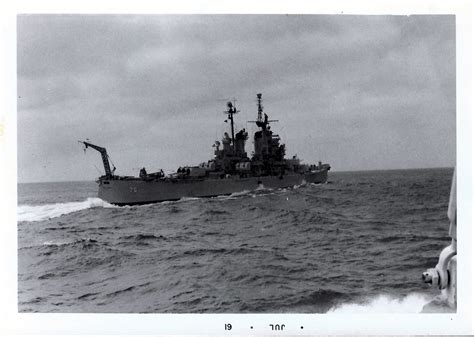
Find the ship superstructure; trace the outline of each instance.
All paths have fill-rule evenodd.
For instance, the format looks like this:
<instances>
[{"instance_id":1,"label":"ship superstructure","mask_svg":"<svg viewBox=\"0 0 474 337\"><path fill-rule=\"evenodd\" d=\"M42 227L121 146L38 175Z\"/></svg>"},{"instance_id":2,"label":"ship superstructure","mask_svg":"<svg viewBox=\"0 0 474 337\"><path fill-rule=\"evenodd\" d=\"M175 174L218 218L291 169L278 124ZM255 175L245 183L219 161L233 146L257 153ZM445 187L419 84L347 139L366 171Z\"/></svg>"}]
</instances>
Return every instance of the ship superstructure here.
<instances>
[{"instance_id":1,"label":"ship superstructure","mask_svg":"<svg viewBox=\"0 0 474 337\"><path fill-rule=\"evenodd\" d=\"M270 123L278 121L269 119L267 114L263 112L262 94L257 94L257 118L254 122L259 129L253 136L254 150L250 158L245 149L248 133L245 128L235 133L234 126L234 115L238 113L235 102L227 102L227 119L230 123L230 135L225 131L222 142L216 141L214 145L214 158L197 166L189 166L179 167L175 173L165 175L162 170L149 174L144 167L140 171L138 177L120 176L114 174L115 168L111 171L106 149L86 141L82 142L85 146L95 149L101 154L105 172L98 180L99 186L99 197L113 204L124 205L149 203L167 200L175 200L185 197L208 197L255 189L261 185L270 188L290 187L304 182L313 183L322 183L327 181L327 173L330 169L329 164L308 165L302 164L296 156L290 159L285 159L285 145L280 143L280 137L271 130Z\"/></svg>"}]
</instances>

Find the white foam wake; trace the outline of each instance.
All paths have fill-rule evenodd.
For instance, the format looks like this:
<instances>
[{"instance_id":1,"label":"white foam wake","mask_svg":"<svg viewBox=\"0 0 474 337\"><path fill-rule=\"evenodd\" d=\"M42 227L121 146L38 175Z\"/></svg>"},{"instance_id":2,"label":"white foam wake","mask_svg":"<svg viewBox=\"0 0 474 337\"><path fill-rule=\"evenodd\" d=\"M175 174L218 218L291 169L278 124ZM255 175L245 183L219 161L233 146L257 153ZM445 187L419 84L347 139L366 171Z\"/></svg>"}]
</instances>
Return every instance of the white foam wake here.
<instances>
[{"instance_id":1,"label":"white foam wake","mask_svg":"<svg viewBox=\"0 0 474 337\"><path fill-rule=\"evenodd\" d=\"M40 205L19 205L17 211L18 221L25 221L29 222L40 221L51 218L55 218L67 214L87 209L99 207L108 208L116 207L99 198L87 198L87 200L79 202L60 203Z\"/></svg>"},{"instance_id":2,"label":"white foam wake","mask_svg":"<svg viewBox=\"0 0 474 337\"><path fill-rule=\"evenodd\" d=\"M236 192L233 193L229 196L230 198L242 196L249 194L251 192L248 190L242 190L244 191Z\"/></svg>"},{"instance_id":3,"label":"white foam wake","mask_svg":"<svg viewBox=\"0 0 474 337\"><path fill-rule=\"evenodd\" d=\"M386 295L381 295L375 298L374 298L363 304L344 304L330 310L328 313L357 314L360 313L376 314L395 313L420 313L424 305L428 303L431 299L429 296L413 293L402 298L398 298Z\"/></svg>"},{"instance_id":4,"label":"white foam wake","mask_svg":"<svg viewBox=\"0 0 474 337\"><path fill-rule=\"evenodd\" d=\"M262 184L258 184L257 189L256 187L255 191L273 191L273 189L268 187L266 187Z\"/></svg>"},{"instance_id":5,"label":"white foam wake","mask_svg":"<svg viewBox=\"0 0 474 337\"><path fill-rule=\"evenodd\" d=\"M178 200L176 201L179 202L185 202L199 200L202 198L196 197L182 197Z\"/></svg>"},{"instance_id":6,"label":"white foam wake","mask_svg":"<svg viewBox=\"0 0 474 337\"><path fill-rule=\"evenodd\" d=\"M300 189L298 188L306 186L307 182L303 179L304 180L300 183L302 184L295 185L294 184L293 189Z\"/></svg>"}]
</instances>

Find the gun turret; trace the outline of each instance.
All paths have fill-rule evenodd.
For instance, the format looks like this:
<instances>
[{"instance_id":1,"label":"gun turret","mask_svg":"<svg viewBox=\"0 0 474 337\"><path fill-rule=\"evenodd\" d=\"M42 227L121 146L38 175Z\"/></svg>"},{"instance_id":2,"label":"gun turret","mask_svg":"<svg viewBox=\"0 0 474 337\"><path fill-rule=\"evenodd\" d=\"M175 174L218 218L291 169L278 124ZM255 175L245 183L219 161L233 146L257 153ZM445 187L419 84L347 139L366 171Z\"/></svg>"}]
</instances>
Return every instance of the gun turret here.
<instances>
[{"instance_id":1,"label":"gun turret","mask_svg":"<svg viewBox=\"0 0 474 337\"><path fill-rule=\"evenodd\" d=\"M112 171L109 163L109 158L106 149L102 147L93 144L86 141L78 141L81 143L85 145L84 151L89 147L94 149L100 153L103 163L105 172L105 176L108 178L112 178L115 170L115 166Z\"/></svg>"}]
</instances>

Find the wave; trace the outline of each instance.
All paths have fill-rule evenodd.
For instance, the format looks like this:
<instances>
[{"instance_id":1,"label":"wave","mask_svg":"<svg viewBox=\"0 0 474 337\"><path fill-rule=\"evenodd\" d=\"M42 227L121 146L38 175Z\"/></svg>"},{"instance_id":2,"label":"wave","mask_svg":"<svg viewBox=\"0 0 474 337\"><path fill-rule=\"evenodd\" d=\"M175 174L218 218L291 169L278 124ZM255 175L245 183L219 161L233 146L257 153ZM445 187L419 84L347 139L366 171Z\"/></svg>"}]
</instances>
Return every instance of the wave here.
<instances>
[{"instance_id":1,"label":"wave","mask_svg":"<svg viewBox=\"0 0 474 337\"><path fill-rule=\"evenodd\" d=\"M305 181L303 178L303 182L302 180L301 184L294 185L293 188L294 189L298 189L307 185L306 179Z\"/></svg>"},{"instance_id":2,"label":"wave","mask_svg":"<svg viewBox=\"0 0 474 337\"><path fill-rule=\"evenodd\" d=\"M366 302L357 304L355 303L348 303L340 305L328 311L328 313L356 314L363 313L375 314L386 313L420 313L425 305L432 299L431 297L417 293L413 293L401 298L399 298L387 295L381 295Z\"/></svg>"},{"instance_id":3,"label":"wave","mask_svg":"<svg viewBox=\"0 0 474 337\"><path fill-rule=\"evenodd\" d=\"M212 197L211 200L216 200L220 201L233 200L237 199L237 198L242 196L251 195L251 191L247 190L242 190L244 191L234 192L230 194L223 195L219 195L215 197Z\"/></svg>"},{"instance_id":4,"label":"wave","mask_svg":"<svg viewBox=\"0 0 474 337\"><path fill-rule=\"evenodd\" d=\"M204 198L198 197L181 197L180 199L174 200L168 200L162 201L158 203L152 203L143 205L139 205L129 206L132 207L156 207L156 205L171 205L189 202L194 201L201 200Z\"/></svg>"},{"instance_id":5,"label":"wave","mask_svg":"<svg viewBox=\"0 0 474 337\"><path fill-rule=\"evenodd\" d=\"M58 247L70 245L79 244L78 243L86 245L96 244L97 240L89 238L81 238L81 239L66 241L49 241L43 242L42 246L54 247Z\"/></svg>"},{"instance_id":6,"label":"wave","mask_svg":"<svg viewBox=\"0 0 474 337\"><path fill-rule=\"evenodd\" d=\"M261 182L260 184L258 184L257 188L253 190L256 191L273 191L273 188L268 187L264 186Z\"/></svg>"},{"instance_id":7,"label":"wave","mask_svg":"<svg viewBox=\"0 0 474 337\"><path fill-rule=\"evenodd\" d=\"M136 235L130 235L122 237L121 238L121 239L130 240L140 241L155 240L166 240L166 237L162 236L164 235L159 235L157 236L153 234L138 234Z\"/></svg>"},{"instance_id":8,"label":"wave","mask_svg":"<svg viewBox=\"0 0 474 337\"><path fill-rule=\"evenodd\" d=\"M178 200L175 202L185 202L198 200L202 199L199 197L183 197Z\"/></svg>"},{"instance_id":9,"label":"wave","mask_svg":"<svg viewBox=\"0 0 474 337\"><path fill-rule=\"evenodd\" d=\"M87 198L85 201L77 202L60 203L40 205L19 205L17 211L18 221L33 222L49 219L91 208L114 208L119 207L108 203L100 198Z\"/></svg>"},{"instance_id":10,"label":"wave","mask_svg":"<svg viewBox=\"0 0 474 337\"><path fill-rule=\"evenodd\" d=\"M331 308L335 306L335 303L339 303L347 299L348 295L334 290L326 289L319 289L312 292L299 299L293 303L290 303L290 305L295 307L308 306L312 307L312 310L318 313L322 313L326 312Z\"/></svg>"},{"instance_id":11,"label":"wave","mask_svg":"<svg viewBox=\"0 0 474 337\"><path fill-rule=\"evenodd\" d=\"M207 209L201 214L205 216L208 215L212 216L214 215L218 216L223 215L227 215L231 214L229 212L225 210L213 209Z\"/></svg>"},{"instance_id":12,"label":"wave","mask_svg":"<svg viewBox=\"0 0 474 337\"><path fill-rule=\"evenodd\" d=\"M251 192L248 190L242 190L244 191L236 192L232 193L229 197L237 197L247 195Z\"/></svg>"}]
</instances>

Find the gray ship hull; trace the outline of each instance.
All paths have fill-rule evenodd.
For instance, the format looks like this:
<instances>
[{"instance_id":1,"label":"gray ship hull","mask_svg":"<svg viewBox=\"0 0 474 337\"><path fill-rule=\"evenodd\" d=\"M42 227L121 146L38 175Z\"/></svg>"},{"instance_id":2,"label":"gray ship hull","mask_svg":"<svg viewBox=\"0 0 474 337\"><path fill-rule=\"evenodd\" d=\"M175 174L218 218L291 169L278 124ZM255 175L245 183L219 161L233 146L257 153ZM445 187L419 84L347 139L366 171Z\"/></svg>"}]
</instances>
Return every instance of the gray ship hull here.
<instances>
[{"instance_id":1,"label":"gray ship hull","mask_svg":"<svg viewBox=\"0 0 474 337\"><path fill-rule=\"evenodd\" d=\"M267 176L240 178L241 177L231 177L220 179L201 178L179 179L161 179L148 181L137 178L133 179L101 179L99 182L99 198L116 205L129 205L144 204L172 200L178 200L184 197L212 197L220 195L228 195L237 192L254 190L261 186L274 189L280 188L291 187L305 183L323 183L327 181L327 168L322 169L300 174L298 173L285 175L281 177L275 176Z\"/></svg>"}]
</instances>

